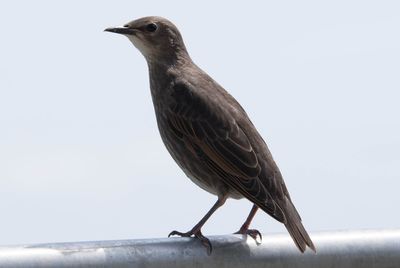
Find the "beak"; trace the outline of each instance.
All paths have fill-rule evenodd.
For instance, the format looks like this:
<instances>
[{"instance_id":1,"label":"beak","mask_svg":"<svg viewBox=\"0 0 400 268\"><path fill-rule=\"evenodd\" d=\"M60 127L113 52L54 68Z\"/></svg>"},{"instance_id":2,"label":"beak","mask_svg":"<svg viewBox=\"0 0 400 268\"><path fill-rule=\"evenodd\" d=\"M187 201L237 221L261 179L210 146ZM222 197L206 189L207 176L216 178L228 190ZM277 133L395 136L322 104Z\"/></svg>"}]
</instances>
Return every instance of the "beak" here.
<instances>
[{"instance_id":1,"label":"beak","mask_svg":"<svg viewBox=\"0 0 400 268\"><path fill-rule=\"evenodd\" d=\"M111 28L106 28L104 31L116 33L126 35L134 35L135 33L135 29L133 29L126 27L109 27Z\"/></svg>"}]
</instances>

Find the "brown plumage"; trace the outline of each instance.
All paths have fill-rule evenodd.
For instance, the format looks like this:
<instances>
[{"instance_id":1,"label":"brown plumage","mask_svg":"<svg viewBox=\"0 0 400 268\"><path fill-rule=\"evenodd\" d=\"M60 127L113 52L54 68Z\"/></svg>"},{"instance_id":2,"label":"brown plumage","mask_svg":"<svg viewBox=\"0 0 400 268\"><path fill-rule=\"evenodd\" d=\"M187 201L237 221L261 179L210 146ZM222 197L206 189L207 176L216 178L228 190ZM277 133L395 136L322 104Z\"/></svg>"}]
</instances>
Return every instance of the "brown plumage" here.
<instances>
[{"instance_id":1,"label":"brown plumage","mask_svg":"<svg viewBox=\"0 0 400 268\"><path fill-rule=\"evenodd\" d=\"M211 245L208 239L202 235L201 228L210 215L229 198L238 199L244 197L251 201L254 205L246 221L237 233L250 235L255 239L262 235L256 230L247 229L258 208L284 224L300 251L305 252L307 245L315 252L315 247L303 226L299 215L293 204L280 172L266 144L238 102L207 74L194 64L188 54L178 29L169 21L160 17L146 17L128 23L124 27L110 28L105 30L126 35L145 57L149 68L151 90L159 131L165 145L173 158L191 180L205 190L218 196L218 200L211 209L193 229L185 233L174 231L169 235L196 236L211 251Z\"/></svg>"}]
</instances>

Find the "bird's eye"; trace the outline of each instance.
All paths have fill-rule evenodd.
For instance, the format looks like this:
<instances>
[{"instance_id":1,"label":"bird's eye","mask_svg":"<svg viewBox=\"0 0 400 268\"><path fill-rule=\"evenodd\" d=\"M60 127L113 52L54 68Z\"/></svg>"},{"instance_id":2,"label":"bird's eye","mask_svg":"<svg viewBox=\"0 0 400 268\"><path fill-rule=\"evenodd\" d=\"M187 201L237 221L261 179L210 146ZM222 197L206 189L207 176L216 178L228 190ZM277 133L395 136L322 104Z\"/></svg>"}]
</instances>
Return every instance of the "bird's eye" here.
<instances>
[{"instance_id":1,"label":"bird's eye","mask_svg":"<svg viewBox=\"0 0 400 268\"><path fill-rule=\"evenodd\" d=\"M156 24L155 23L151 23L147 25L146 26L146 31L151 32L155 32L157 29L158 28Z\"/></svg>"}]
</instances>

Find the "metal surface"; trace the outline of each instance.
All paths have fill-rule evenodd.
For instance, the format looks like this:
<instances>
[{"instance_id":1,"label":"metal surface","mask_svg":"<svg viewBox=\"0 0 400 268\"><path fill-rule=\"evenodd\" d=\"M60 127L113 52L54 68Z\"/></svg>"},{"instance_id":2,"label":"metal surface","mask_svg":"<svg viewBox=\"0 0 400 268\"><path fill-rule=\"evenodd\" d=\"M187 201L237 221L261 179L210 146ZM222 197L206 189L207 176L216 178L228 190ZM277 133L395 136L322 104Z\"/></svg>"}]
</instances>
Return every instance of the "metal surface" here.
<instances>
[{"instance_id":1,"label":"metal surface","mask_svg":"<svg viewBox=\"0 0 400 268\"><path fill-rule=\"evenodd\" d=\"M252 239L246 239L239 235L231 235L210 237L214 250L211 256L207 256L205 248L198 241L188 238L176 238L87 242L63 243L0 247L0 268L10 267L14 268L23 267L141 267L150 268L155 267L170 268L192 267L225 268L248 267L252 268L261 267L267 267L280 268L285 267L312 268L316 267L343 268L355 268L359 267L372 268L391 268L400 267L400 230L381 230L379 231L352 231L317 233L312 234L311 236L317 248L317 255L309 250L303 255L299 252L288 235L264 235L263 243L257 246Z\"/></svg>"}]
</instances>

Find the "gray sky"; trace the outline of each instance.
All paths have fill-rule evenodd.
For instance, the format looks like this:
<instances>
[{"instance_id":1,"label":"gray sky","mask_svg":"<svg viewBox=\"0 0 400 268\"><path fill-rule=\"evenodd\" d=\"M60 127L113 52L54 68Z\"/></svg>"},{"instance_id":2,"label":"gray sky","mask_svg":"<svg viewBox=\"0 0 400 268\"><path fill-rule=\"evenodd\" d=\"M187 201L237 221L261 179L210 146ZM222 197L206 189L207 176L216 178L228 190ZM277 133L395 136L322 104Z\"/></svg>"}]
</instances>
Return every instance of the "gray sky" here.
<instances>
[{"instance_id":1,"label":"gray sky","mask_svg":"<svg viewBox=\"0 0 400 268\"><path fill-rule=\"evenodd\" d=\"M155 1L2 1L0 5L0 209L1 213L0 244L163 237L173 230L188 231L203 215L217 199L190 182L169 156L159 137L151 101L145 60L126 38L102 31L106 27L120 25L138 17L156 15L167 17L180 28L192 58L240 101L267 142L281 170L296 205L308 231L369 228L400 228L400 217L398 212L400 180L400 92L400 22L399 1L247 1L240 3L229 1ZM252 204L245 200L229 200L204 227L205 235L232 233L238 229L248 214ZM252 226L263 232L281 232L285 229L264 213L259 213Z\"/></svg>"}]
</instances>

